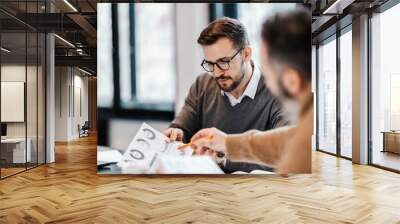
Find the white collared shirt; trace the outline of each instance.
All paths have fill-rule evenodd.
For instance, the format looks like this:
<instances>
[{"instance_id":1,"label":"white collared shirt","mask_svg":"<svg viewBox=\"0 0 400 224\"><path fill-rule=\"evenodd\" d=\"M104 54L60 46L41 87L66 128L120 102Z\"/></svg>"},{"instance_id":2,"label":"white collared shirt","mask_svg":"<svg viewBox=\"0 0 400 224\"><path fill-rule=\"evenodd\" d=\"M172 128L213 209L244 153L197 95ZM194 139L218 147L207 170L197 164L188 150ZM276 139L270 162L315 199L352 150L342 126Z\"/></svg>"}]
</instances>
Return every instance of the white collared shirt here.
<instances>
[{"instance_id":1,"label":"white collared shirt","mask_svg":"<svg viewBox=\"0 0 400 224\"><path fill-rule=\"evenodd\" d=\"M254 71L248 84L245 90L242 95L238 98L236 98L231 94L222 90L221 89L221 94L223 95L225 94L228 98L232 107L240 103L242 103L241 102L245 96L247 96L253 100L256 94L257 89L258 85L261 76L261 72L254 64Z\"/></svg>"}]
</instances>

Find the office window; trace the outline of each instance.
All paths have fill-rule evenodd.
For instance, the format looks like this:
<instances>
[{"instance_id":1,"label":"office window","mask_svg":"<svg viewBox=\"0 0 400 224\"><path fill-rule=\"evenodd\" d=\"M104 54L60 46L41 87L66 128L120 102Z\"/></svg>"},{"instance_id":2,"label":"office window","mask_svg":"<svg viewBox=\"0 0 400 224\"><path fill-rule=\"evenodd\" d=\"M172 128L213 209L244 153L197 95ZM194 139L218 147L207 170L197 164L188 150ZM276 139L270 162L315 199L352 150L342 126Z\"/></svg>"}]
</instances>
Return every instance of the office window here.
<instances>
[{"instance_id":1,"label":"office window","mask_svg":"<svg viewBox=\"0 0 400 224\"><path fill-rule=\"evenodd\" d=\"M372 70L371 75L371 109L370 113L372 125L371 124L372 150L372 163L378 165L393 169L400 170L400 102L399 98L400 94L400 64L398 59L400 50L399 39L400 41L400 33L397 28L400 20L400 3L382 13L373 15L371 19L371 29L372 33L371 42L371 66Z\"/></svg>"},{"instance_id":2,"label":"office window","mask_svg":"<svg viewBox=\"0 0 400 224\"><path fill-rule=\"evenodd\" d=\"M117 10L113 10L112 4L99 4L98 9L98 32L105 35L99 35L98 46L100 52L105 52L98 55L98 70L101 71L98 77L98 105L101 107L113 107L114 91L119 91L120 101L120 106L124 109L136 109L165 110L172 111L175 98L176 69L175 50L176 46L175 41L175 4L132 3L130 4L115 4ZM113 39L112 32L117 32L119 73L119 86L114 86L115 70L112 66ZM111 19L117 18L117 22ZM117 14L115 17L113 13Z\"/></svg>"},{"instance_id":3,"label":"office window","mask_svg":"<svg viewBox=\"0 0 400 224\"><path fill-rule=\"evenodd\" d=\"M325 43L320 44L318 50L318 103L317 101L318 113L318 149L321 150L332 153L336 153L336 97L337 93L336 88L336 40L334 35Z\"/></svg>"},{"instance_id":4,"label":"office window","mask_svg":"<svg viewBox=\"0 0 400 224\"><path fill-rule=\"evenodd\" d=\"M112 33L111 4L103 3L99 3L97 6L97 32L102 35L97 36L99 45L98 43L97 65L97 69L98 73L97 82L98 87L97 94L97 101L99 107L111 107L113 102L113 94L114 88L112 84L113 82L113 69L112 50L113 52L112 43Z\"/></svg>"},{"instance_id":5,"label":"office window","mask_svg":"<svg viewBox=\"0 0 400 224\"><path fill-rule=\"evenodd\" d=\"M267 3L238 3L238 19L243 23L247 30L249 37L250 44L253 50L253 59L256 65L260 65L260 61L259 58L260 54L259 49L261 38L261 28L263 23L267 17L272 15L277 12L281 12L286 11L290 9L295 8L296 4L294 3L271 4Z\"/></svg>"},{"instance_id":6,"label":"office window","mask_svg":"<svg viewBox=\"0 0 400 224\"><path fill-rule=\"evenodd\" d=\"M175 4L161 4L134 4L135 23L134 27L135 43L135 66L136 70L132 73L136 81L136 98L139 103L168 103L173 104L175 97L175 78L176 72L175 49L175 25L174 16Z\"/></svg>"},{"instance_id":7,"label":"office window","mask_svg":"<svg viewBox=\"0 0 400 224\"><path fill-rule=\"evenodd\" d=\"M352 157L352 34L351 29L346 32L340 36L339 41L340 39L340 123L340 143L341 155L350 158Z\"/></svg>"},{"instance_id":8,"label":"office window","mask_svg":"<svg viewBox=\"0 0 400 224\"><path fill-rule=\"evenodd\" d=\"M131 52L130 33L131 35L130 26L130 20L129 22L130 14L130 4L128 3L117 4L118 14L118 32L119 56L120 78L120 96L122 102L127 102L132 100L131 83Z\"/></svg>"}]
</instances>

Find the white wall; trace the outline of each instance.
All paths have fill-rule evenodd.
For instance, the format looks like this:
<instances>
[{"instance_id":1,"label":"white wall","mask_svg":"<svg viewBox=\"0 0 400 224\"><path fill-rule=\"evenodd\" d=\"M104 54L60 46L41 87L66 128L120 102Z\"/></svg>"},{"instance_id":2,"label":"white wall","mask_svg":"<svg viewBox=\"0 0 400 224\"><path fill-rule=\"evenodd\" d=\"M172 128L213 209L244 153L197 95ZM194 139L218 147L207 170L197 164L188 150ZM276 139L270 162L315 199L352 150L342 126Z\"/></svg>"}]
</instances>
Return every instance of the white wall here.
<instances>
[{"instance_id":1,"label":"white wall","mask_svg":"<svg viewBox=\"0 0 400 224\"><path fill-rule=\"evenodd\" d=\"M67 141L68 137L67 133L68 133L67 127L68 111L68 90L69 78L67 74L69 69L66 67L56 67L55 70L55 108L55 122L56 126L55 131L55 141Z\"/></svg>"},{"instance_id":2,"label":"white wall","mask_svg":"<svg viewBox=\"0 0 400 224\"><path fill-rule=\"evenodd\" d=\"M83 125L85 121L88 121L88 77L86 76L82 76L82 73L75 69L74 72L74 83L73 81L74 90L73 94L75 94L75 95L71 97L74 99L74 103L75 105L73 109L76 112L71 114L73 118L71 128L72 126L71 133L71 138L77 138L79 137L78 128L78 123L81 127ZM80 105L81 107L81 112L80 114L79 107ZM77 90L80 90L80 93L77 92ZM79 97L79 93L80 95L80 100ZM77 101L81 101L80 103Z\"/></svg>"},{"instance_id":3,"label":"white wall","mask_svg":"<svg viewBox=\"0 0 400 224\"><path fill-rule=\"evenodd\" d=\"M195 4L176 3L176 22L177 50L176 48L177 56L176 101L175 109L178 113L183 105L186 96L191 85L195 80L198 75L204 72L200 65L200 64L204 57L201 47L197 43L197 39L201 32L209 22L208 4L199 3Z\"/></svg>"},{"instance_id":4,"label":"white wall","mask_svg":"<svg viewBox=\"0 0 400 224\"><path fill-rule=\"evenodd\" d=\"M79 138L78 137L78 124L83 125L88 119L88 78L75 68L67 67L56 67L55 98L55 121L56 125L55 130L55 141L67 141ZM79 105L82 107L82 114L80 114ZM80 99L82 103L79 103L79 94L81 95Z\"/></svg>"},{"instance_id":5,"label":"white wall","mask_svg":"<svg viewBox=\"0 0 400 224\"><path fill-rule=\"evenodd\" d=\"M81 99L80 97L81 102L82 112L80 115L79 111L75 111L75 123L73 123L74 137L78 137L78 131L77 126L78 124L83 125L85 121L88 121L88 104L89 106L88 99L88 76L84 76L84 73L81 72L77 70L75 70L75 80L74 85L79 88L81 89ZM76 91L75 94L77 94Z\"/></svg>"}]
</instances>

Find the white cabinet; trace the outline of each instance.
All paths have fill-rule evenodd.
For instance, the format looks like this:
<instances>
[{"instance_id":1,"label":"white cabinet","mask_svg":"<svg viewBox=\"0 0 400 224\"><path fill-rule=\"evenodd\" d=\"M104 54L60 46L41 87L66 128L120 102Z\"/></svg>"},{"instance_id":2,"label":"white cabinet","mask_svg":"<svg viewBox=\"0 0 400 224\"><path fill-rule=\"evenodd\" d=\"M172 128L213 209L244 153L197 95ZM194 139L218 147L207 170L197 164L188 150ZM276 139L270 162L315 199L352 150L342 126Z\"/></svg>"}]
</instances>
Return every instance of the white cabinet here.
<instances>
[{"instance_id":1,"label":"white cabinet","mask_svg":"<svg viewBox=\"0 0 400 224\"><path fill-rule=\"evenodd\" d=\"M8 138L6 139L2 139L1 141L2 147L11 147L12 149L12 162L15 163L20 163L31 162L32 153L31 155L32 142L30 138L29 137L25 143L25 138ZM25 144L27 143L26 152L25 149Z\"/></svg>"}]
</instances>

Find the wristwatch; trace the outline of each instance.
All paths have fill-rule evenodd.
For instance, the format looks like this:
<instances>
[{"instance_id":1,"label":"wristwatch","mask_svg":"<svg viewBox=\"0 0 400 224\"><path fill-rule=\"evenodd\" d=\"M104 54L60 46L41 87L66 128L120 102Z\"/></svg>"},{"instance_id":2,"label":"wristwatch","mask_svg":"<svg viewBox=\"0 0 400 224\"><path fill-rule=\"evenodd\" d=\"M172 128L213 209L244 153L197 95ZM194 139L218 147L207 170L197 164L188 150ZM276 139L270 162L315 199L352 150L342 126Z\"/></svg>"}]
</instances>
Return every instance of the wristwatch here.
<instances>
[{"instance_id":1,"label":"wristwatch","mask_svg":"<svg viewBox=\"0 0 400 224\"><path fill-rule=\"evenodd\" d=\"M221 167L225 167L226 166L227 158L225 154L223 153L218 152L215 161L216 159L216 163Z\"/></svg>"}]
</instances>

